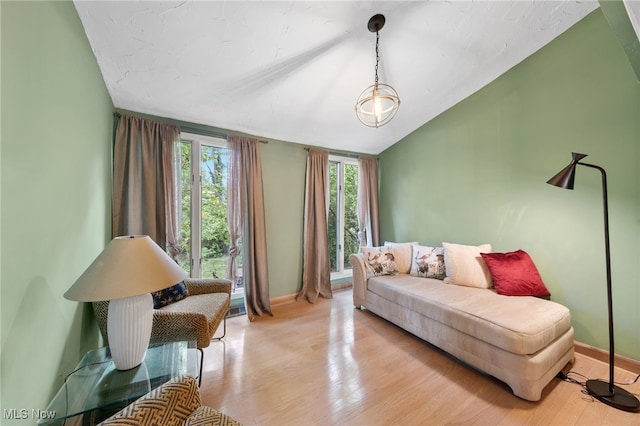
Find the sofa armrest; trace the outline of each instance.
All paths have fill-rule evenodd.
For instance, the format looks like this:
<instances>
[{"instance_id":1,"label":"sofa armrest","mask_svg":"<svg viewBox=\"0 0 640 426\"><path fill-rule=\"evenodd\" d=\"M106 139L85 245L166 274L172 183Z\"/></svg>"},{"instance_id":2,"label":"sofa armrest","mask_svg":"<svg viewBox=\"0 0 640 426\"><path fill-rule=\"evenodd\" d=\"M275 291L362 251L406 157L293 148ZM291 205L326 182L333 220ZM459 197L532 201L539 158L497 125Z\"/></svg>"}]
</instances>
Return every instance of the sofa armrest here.
<instances>
[{"instance_id":1,"label":"sofa armrest","mask_svg":"<svg viewBox=\"0 0 640 426\"><path fill-rule=\"evenodd\" d=\"M195 410L201 406L201 399L199 390L195 379L190 376L182 376L165 383L143 396L98 425L101 426L128 425L137 424L154 424L171 426L176 425L182 425Z\"/></svg>"},{"instance_id":2,"label":"sofa armrest","mask_svg":"<svg viewBox=\"0 0 640 426\"><path fill-rule=\"evenodd\" d=\"M353 300L355 308L361 308L365 300L365 293L367 286L367 281L368 277L364 257L361 253L350 254L349 260L352 266L353 276L352 275L353 283Z\"/></svg>"},{"instance_id":3,"label":"sofa armrest","mask_svg":"<svg viewBox=\"0 0 640 426\"><path fill-rule=\"evenodd\" d=\"M198 279L192 278L186 278L184 281L190 295L196 294L213 293L226 293L230 296L231 294L232 284L230 280L226 279L216 279L202 278Z\"/></svg>"}]
</instances>

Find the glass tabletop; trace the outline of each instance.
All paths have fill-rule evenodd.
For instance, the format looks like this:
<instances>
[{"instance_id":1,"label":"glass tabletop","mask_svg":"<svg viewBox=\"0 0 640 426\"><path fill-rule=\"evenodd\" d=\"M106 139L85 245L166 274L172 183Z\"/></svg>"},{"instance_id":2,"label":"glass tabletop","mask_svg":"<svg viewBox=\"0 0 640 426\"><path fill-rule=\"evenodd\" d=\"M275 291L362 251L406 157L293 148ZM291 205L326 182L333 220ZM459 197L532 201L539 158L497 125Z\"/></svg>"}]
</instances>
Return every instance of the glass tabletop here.
<instances>
[{"instance_id":1,"label":"glass tabletop","mask_svg":"<svg viewBox=\"0 0 640 426\"><path fill-rule=\"evenodd\" d=\"M143 363L132 369L124 371L117 370L112 362L108 346L87 352L74 370L67 378L47 409L47 412L55 412L55 417L51 419L42 419L38 424L55 424L67 418L94 411L113 412L175 377L185 375L198 376L198 358L195 342L174 342L149 346Z\"/></svg>"}]
</instances>

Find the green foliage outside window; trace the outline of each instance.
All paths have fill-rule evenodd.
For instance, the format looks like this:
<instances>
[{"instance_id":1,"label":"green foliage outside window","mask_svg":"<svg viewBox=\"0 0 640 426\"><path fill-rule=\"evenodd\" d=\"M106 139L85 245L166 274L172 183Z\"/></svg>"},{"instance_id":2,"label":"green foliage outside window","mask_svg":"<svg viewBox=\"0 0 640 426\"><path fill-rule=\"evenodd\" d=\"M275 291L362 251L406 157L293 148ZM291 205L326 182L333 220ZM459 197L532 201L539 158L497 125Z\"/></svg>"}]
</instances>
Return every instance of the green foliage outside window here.
<instances>
[{"instance_id":1,"label":"green foliage outside window","mask_svg":"<svg viewBox=\"0 0 640 426\"><path fill-rule=\"evenodd\" d=\"M359 248L358 231L357 206L357 197L358 165L354 164L344 163L344 247L343 254L344 268L349 270L349 255L358 252ZM329 162L329 219L328 223L329 243L330 265L332 271L337 271L338 267L338 222L337 213L338 193L339 163L333 162Z\"/></svg>"},{"instance_id":2,"label":"green foliage outside window","mask_svg":"<svg viewBox=\"0 0 640 426\"><path fill-rule=\"evenodd\" d=\"M201 248L202 256L201 277L217 277L224 278L227 274L226 268L229 243L229 236L227 222L226 165L226 149L206 145L202 147L201 168L202 177L201 186ZM191 145L187 143L180 143L181 182L182 192L181 237L181 244L183 251L178 258L179 262L184 269L190 270L189 262L191 242L191 172L192 168L191 159Z\"/></svg>"},{"instance_id":3,"label":"green foliage outside window","mask_svg":"<svg viewBox=\"0 0 640 426\"><path fill-rule=\"evenodd\" d=\"M202 236L201 240L203 260L222 257L227 255L230 240L228 231L227 216L226 164L226 149L207 146L203 147L201 160L202 168Z\"/></svg>"},{"instance_id":4,"label":"green foliage outside window","mask_svg":"<svg viewBox=\"0 0 640 426\"><path fill-rule=\"evenodd\" d=\"M181 251L176 258L181 267L185 270L190 272L191 244L191 144L182 142L178 144L180 156L179 159L181 202L180 242Z\"/></svg>"},{"instance_id":5,"label":"green foliage outside window","mask_svg":"<svg viewBox=\"0 0 640 426\"><path fill-rule=\"evenodd\" d=\"M357 253L359 250L358 227L357 197L358 179L358 166L353 164L345 164L345 203L344 226L344 242L345 248L343 252L345 269L349 269L349 256L353 253Z\"/></svg>"}]
</instances>

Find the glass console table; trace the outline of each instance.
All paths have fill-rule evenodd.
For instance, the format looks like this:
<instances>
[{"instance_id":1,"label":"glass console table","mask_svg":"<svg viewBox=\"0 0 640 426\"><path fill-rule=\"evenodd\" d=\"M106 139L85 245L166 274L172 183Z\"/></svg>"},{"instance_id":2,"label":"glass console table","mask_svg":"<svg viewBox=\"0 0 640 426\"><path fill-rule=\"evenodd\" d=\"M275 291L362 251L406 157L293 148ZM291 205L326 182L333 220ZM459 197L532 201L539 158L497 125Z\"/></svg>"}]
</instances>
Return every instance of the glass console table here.
<instances>
[{"instance_id":1,"label":"glass console table","mask_svg":"<svg viewBox=\"0 0 640 426\"><path fill-rule=\"evenodd\" d=\"M73 417L83 415L83 424L95 424L107 418L131 402L173 378L183 375L198 377L198 356L195 342L174 342L149 346L143 364L130 370L118 371L111 360L109 348L105 347L90 351L85 354L75 369L67 378L47 409L49 413L55 412L55 418L39 420L38 425L60 424Z\"/></svg>"}]
</instances>

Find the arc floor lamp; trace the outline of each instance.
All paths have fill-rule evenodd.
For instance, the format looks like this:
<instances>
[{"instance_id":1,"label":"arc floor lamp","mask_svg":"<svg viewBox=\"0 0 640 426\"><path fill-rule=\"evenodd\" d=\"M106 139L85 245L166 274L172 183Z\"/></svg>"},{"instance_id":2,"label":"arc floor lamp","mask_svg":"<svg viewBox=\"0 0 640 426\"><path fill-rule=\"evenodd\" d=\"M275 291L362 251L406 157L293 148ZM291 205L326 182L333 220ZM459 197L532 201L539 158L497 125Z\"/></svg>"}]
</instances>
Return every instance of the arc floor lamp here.
<instances>
[{"instance_id":1,"label":"arc floor lamp","mask_svg":"<svg viewBox=\"0 0 640 426\"><path fill-rule=\"evenodd\" d=\"M547 183L565 189L574 189L575 168L580 165L601 171L602 181L604 220L605 252L608 311L609 341L609 381L597 380L587 380L586 385L588 393L600 401L621 410L630 411L638 411L640 407L640 401L632 394L614 384L614 335L613 318L611 272L609 233L608 204L606 172L601 166L580 162L588 155L573 152L571 163L550 179Z\"/></svg>"}]
</instances>

